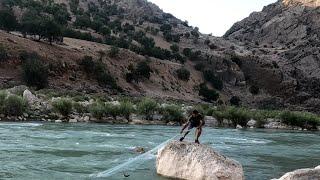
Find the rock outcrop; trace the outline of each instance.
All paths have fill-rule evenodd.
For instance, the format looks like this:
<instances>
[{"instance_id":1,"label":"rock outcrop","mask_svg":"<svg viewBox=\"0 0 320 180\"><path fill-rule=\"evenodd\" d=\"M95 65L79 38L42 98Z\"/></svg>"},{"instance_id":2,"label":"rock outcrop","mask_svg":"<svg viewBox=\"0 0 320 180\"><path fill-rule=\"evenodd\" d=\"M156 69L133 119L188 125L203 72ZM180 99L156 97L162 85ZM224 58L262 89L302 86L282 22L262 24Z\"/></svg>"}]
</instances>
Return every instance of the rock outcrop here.
<instances>
[{"instance_id":1,"label":"rock outcrop","mask_svg":"<svg viewBox=\"0 0 320 180\"><path fill-rule=\"evenodd\" d=\"M204 145L200 145L192 143L186 142L172 142L163 148L164 149L159 150L156 163L157 172L158 174L166 177L182 179L203 180L240 180L244 179L244 175L243 170L241 164L236 161L226 157L213 150L211 147Z\"/></svg>"},{"instance_id":2,"label":"rock outcrop","mask_svg":"<svg viewBox=\"0 0 320 180\"><path fill-rule=\"evenodd\" d=\"M304 169L299 169L292 172L289 172L285 174L285 175L278 179L279 180L319 180L320 178L320 166L317 167L313 169L312 168Z\"/></svg>"},{"instance_id":3,"label":"rock outcrop","mask_svg":"<svg viewBox=\"0 0 320 180\"><path fill-rule=\"evenodd\" d=\"M272 108L288 107L291 109L319 112L320 93L320 74L319 70L320 66L319 60L320 56L319 48L320 34L318 30L320 26L320 15L318 11L320 4L320 0L280 0L263 8L262 12L254 12L248 17L234 24L232 28L225 33L225 38L241 46L245 46L253 54L243 58L240 64L243 72L249 85L254 85L267 92L273 97L278 97L281 105ZM257 107L265 108L266 107L257 103Z\"/></svg>"},{"instance_id":4,"label":"rock outcrop","mask_svg":"<svg viewBox=\"0 0 320 180\"><path fill-rule=\"evenodd\" d=\"M283 0L283 3L286 5L297 4L301 4L307 6L313 7L317 7L320 6L320 1L318 0Z\"/></svg>"}]
</instances>

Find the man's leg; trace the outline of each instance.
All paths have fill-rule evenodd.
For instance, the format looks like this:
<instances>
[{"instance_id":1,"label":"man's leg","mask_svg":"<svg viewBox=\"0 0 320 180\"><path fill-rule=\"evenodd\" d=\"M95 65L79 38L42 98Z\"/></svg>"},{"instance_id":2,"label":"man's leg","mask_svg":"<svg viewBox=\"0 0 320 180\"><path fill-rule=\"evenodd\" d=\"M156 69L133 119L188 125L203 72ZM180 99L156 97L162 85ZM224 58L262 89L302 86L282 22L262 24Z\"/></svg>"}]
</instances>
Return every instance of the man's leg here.
<instances>
[{"instance_id":1,"label":"man's leg","mask_svg":"<svg viewBox=\"0 0 320 180\"><path fill-rule=\"evenodd\" d=\"M196 131L196 137L195 142L199 144L199 137L200 137L202 132L202 128L200 127L201 128L197 128Z\"/></svg>"}]
</instances>

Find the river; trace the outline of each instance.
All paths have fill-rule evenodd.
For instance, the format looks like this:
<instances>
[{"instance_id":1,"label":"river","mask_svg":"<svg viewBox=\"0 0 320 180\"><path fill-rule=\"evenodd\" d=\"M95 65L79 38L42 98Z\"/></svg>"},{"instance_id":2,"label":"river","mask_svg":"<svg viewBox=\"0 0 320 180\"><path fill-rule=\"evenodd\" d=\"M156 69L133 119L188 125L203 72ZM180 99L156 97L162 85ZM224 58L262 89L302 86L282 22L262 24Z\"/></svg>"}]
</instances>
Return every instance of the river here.
<instances>
[{"instance_id":1,"label":"river","mask_svg":"<svg viewBox=\"0 0 320 180\"><path fill-rule=\"evenodd\" d=\"M149 150L175 135L179 132L179 127L155 126L115 125L89 124L19 123L0 123L0 179L109 179L164 180L165 178L156 175L155 166L155 156L150 155L143 161L133 164L110 177L102 178L95 178L89 175L101 172L130 160L138 155L133 149L138 146ZM314 167L320 164L320 132L301 132L257 129L243 130L205 128L201 139L202 143L211 146L228 157L238 160L244 167L246 179L251 180L261 180L279 177L286 172L301 168ZM191 141L194 134L190 134L187 140ZM129 175L126 179L122 173Z\"/></svg>"}]
</instances>

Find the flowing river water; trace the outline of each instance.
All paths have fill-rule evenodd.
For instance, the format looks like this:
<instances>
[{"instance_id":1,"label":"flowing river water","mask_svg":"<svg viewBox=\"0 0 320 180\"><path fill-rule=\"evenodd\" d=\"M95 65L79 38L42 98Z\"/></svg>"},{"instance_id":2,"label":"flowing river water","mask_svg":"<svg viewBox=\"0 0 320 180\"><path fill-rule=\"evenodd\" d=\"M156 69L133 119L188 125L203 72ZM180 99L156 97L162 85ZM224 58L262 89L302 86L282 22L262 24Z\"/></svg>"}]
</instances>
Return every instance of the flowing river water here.
<instances>
[{"instance_id":1,"label":"flowing river water","mask_svg":"<svg viewBox=\"0 0 320 180\"><path fill-rule=\"evenodd\" d=\"M167 179L157 175L155 169L155 156L151 154L113 175L109 177L95 177L91 174L100 173L125 162L139 155L133 149L138 146L150 150L177 134L180 127L155 126L115 125L87 124L17 123L0 123L0 179L99 179L107 179L162 180ZM262 180L280 177L286 172L301 168L314 167L320 164L320 132L302 132L271 130L246 130L224 129L205 128L201 142L214 148L223 154L240 162L244 168L246 179L251 180ZM191 141L193 137L191 133L187 140ZM130 176L126 178L123 173Z\"/></svg>"}]
</instances>

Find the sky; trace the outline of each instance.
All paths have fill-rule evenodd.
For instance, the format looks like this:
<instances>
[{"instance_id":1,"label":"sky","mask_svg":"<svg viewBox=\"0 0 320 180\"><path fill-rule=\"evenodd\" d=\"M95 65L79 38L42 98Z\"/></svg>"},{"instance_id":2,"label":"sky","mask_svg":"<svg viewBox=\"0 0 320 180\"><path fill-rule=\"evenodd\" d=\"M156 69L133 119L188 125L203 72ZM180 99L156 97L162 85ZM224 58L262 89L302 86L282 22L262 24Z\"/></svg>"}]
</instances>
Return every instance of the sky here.
<instances>
[{"instance_id":1,"label":"sky","mask_svg":"<svg viewBox=\"0 0 320 180\"><path fill-rule=\"evenodd\" d=\"M278 0L148 0L156 4L164 11L172 14L176 17L182 20L187 20L191 26L196 26L200 28L200 32L208 34L212 33L215 36L222 36L234 23L243 19L249 16L251 12L257 11L261 11L264 6L273 3Z\"/></svg>"}]
</instances>

